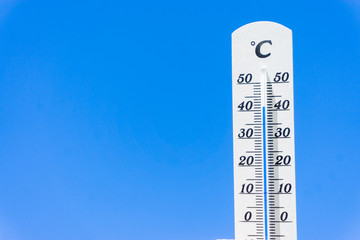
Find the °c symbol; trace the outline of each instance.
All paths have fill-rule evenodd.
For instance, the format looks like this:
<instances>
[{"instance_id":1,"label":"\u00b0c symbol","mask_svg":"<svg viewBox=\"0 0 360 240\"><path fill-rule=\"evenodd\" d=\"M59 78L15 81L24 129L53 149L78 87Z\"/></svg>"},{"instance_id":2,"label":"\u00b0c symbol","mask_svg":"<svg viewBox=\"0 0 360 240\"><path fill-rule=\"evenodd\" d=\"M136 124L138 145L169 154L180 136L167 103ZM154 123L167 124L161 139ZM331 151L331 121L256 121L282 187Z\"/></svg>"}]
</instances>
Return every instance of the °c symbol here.
<instances>
[{"instance_id":1,"label":"\u00b0c symbol","mask_svg":"<svg viewBox=\"0 0 360 240\"><path fill-rule=\"evenodd\" d=\"M265 41L260 41L262 42L258 43L255 49L255 51L256 55L260 58L266 58L270 56L272 54L270 53L266 54L262 54L261 52L261 48L263 44L268 43L271 45L272 45L272 41L270 40L263 40Z\"/></svg>"},{"instance_id":2,"label":"\u00b0c symbol","mask_svg":"<svg viewBox=\"0 0 360 240\"><path fill-rule=\"evenodd\" d=\"M253 47L255 45L255 41L252 41L251 44Z\"/></svg>"}]
</instances>

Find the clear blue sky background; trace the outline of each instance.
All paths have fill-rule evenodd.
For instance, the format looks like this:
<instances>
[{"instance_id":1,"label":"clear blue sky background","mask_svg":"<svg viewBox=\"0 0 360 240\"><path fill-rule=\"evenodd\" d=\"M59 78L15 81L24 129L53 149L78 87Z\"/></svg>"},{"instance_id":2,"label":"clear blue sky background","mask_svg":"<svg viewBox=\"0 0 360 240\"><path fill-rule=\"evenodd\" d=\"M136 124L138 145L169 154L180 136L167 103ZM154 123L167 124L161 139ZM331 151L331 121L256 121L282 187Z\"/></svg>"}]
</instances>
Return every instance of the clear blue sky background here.
<instances>
[{"instance_id":1,"label":"clear blue sky background","mask_svg":"<svg viewBox=\"0 0 360 240\"><path fill-rule=\"evenodd\" d=\"M262 20L275 21L293 29L294 38L295 116L296 127L298 234L300 240L360 240L360 160L358 151L360 147L360 76L360 2L355 0L301 1L146 1L60 1L0 0L0 240L213 240L217 238L233 238L232 111L231 106L231 32L249 22Z\"/></svg>"}]
</instances>

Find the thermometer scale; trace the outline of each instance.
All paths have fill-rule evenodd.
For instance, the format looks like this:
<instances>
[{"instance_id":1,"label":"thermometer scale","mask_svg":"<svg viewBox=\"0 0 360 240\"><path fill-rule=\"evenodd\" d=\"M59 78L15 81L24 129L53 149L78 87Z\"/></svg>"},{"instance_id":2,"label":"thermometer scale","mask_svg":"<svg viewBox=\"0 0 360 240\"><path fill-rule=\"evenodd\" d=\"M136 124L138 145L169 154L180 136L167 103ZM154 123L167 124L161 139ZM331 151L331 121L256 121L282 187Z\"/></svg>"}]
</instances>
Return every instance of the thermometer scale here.
<instances>
[{"instance_id":1,"label":"thermometer scale","mask_svg":"<svg viewBox=\"0 0 360 240\"><path fill-rule=\"evenodd\" d=\"M245 25L232 33L232 80L233 102L233 128L235 219L235 240L297 240L296 223L295 163L294 134L293 68L292 51L292 30L273 22L256 22Z\"/></svg>"}]
</instances>

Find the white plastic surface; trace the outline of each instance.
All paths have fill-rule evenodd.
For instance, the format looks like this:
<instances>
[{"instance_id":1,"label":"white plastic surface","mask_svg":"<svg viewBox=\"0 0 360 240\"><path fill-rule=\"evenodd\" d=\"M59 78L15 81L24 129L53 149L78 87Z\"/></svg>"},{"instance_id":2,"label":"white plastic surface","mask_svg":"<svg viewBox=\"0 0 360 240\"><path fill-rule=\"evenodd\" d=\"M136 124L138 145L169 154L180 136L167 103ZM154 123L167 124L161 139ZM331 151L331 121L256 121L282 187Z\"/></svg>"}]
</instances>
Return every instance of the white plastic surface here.
<instances>
[{"instance_id":1,"label":"white plastic surface","mask_svg":"<svg viewBox=\"0 0 360 240\"><path fill-rule=\"evenodd\" d=\"M292 30L273 22L256 22L244 26L236 30L232 35L232 77L233 99L233 140L234 172L235 218L235 240L297 240L296 223L295 161L294 136L293 67L292 46Z\"/></svg>"}]
</instances>

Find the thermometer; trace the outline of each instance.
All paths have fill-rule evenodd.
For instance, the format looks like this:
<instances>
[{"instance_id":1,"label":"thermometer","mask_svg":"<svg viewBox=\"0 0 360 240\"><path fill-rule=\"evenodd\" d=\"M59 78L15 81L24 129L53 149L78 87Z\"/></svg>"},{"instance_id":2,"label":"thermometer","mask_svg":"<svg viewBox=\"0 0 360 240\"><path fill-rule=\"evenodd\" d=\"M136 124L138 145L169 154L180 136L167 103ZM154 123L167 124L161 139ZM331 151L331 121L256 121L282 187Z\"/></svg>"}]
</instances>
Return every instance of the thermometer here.
<instances>
[{"instance_id":1,"label":"thermometer","mask_svg":"<svg viewBox=\"0 0 360 240\"><path fill-rule=\"evenodd\" d=\"M235 240L297 240L296 219L295 166L294 131L293 71L292 46L292 30L273 22L255 22L245 25L232 33L232 82L233 104L233 140L234 172Z\"/></svg>"}]
</instances>

